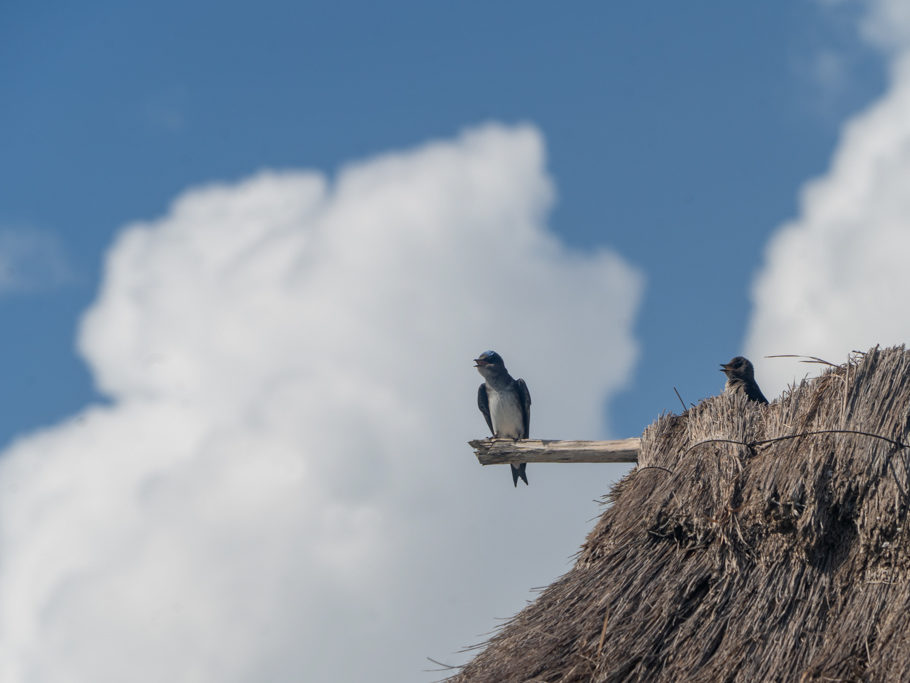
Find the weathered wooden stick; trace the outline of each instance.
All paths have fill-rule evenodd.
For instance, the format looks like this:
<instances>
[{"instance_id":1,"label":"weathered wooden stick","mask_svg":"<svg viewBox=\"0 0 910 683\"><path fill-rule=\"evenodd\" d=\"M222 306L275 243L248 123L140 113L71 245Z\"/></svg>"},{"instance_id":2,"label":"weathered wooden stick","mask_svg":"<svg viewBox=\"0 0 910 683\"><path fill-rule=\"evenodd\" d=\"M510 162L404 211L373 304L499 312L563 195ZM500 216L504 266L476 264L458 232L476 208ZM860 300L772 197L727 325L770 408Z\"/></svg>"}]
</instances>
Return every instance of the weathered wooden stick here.
<instances>
[{"instance_id":1,"label":"weathered wooden stick","mask_svg":"<svg viewBox=\"0 0 910 683\"><path fill-rule=\"evenodd\" d=\"M640 438L634 438L606 441L526 440L498 439L473 440L468 443L474 450L481 465L488 465L525 462L530 463L637 463L640 449Z\"/></svg>"}]
</instances>

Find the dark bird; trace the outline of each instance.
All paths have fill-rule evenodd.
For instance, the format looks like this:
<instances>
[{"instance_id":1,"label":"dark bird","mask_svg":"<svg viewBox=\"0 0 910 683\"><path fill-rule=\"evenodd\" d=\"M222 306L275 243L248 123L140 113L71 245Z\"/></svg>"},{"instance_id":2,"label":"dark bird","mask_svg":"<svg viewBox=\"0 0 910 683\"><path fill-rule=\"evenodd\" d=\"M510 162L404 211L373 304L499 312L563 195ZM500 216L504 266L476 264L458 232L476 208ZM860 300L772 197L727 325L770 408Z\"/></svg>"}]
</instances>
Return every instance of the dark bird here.
<instances>
[{"instance_id":1,"label":"dark bird","mask_svg":"<svg viewBox=\"0 0 910 683\"><path fill-rule=\"evenodd\" d=\"M744 392L749 400L767 405L768 401L761 391L754 378L754 369L752 363L744 357L737 356L727 363L721 365L721 369L726 375L725 393Z\"/></svg>"},{"instance_id":2,"label":"dark bird","mask_svg":"<svg viewBox=\"0 0 910 683\"><path fill-rule=\"evenodd\" d=\"M475 366L486 381L478 389L478 405L494 437L501 438L524 439L528 438L531 400L528 388L523 379L513 379L508 372L500 355L493 351L485 351L475 360ZM513 481L515 487L520 477L527 486L526 463L510 464Z\"/></svg>"}]
</instances>

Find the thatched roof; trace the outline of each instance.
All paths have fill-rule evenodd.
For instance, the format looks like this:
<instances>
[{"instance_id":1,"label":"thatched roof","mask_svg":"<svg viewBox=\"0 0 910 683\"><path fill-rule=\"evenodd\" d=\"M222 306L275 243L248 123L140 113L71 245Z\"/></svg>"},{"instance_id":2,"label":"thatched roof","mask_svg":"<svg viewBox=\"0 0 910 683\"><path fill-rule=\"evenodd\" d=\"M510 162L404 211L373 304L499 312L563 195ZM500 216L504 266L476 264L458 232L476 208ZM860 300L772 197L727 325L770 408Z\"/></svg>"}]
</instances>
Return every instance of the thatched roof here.
<instances>
[{"instance_id":1,"label":"thatched roof","mask_svg":"<svg viewBox=\"0 0 910 683\"><path fill-rule=\"evenodd\" d=\"M643 433L640 465L615 486L608 499L612 502L584 543L574 567L508 623L452 681L717 681L910 680L910 527L907 523L910 449L905 447L910 429L910 353L900 348L871 351L798 386L767 407L728 396L711 397L683 414L662 416ZM839 433L815 434L763 443L759 441L821 430L857 430L886 437Z\"/></svg>"}]
</instances>

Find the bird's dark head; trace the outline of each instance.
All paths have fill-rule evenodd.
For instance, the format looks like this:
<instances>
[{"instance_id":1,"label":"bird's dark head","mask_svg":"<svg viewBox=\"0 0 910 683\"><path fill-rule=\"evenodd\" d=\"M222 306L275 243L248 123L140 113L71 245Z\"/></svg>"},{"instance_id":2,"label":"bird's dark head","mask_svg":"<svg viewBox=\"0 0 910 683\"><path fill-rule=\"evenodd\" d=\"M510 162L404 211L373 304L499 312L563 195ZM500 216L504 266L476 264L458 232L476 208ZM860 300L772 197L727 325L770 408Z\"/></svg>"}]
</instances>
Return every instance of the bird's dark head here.
<instances>
[{"instance_id":1,"label":"bird's dark head","mask_svg":"<svg viewBox=\"0 0 910 683\"><path fill-rule=\"evenodd\" d=\"M747 358L740 356L736 356L727 363L721 365L720 369L724 372L729 379L754 380L754 369L752 364Z\"/></svg>"},{"instance_id":2,"label":"bird's dark head","mask_svg":"<svg viewBox=\"0 0 910 683\"><path fill-rule=\"evenodd\" d=\"M487 377L505 371L504 361L500 355L494 351L490 350L484 352L474 359L475 366L483 377Z\"/></svg>"}]
</instances>

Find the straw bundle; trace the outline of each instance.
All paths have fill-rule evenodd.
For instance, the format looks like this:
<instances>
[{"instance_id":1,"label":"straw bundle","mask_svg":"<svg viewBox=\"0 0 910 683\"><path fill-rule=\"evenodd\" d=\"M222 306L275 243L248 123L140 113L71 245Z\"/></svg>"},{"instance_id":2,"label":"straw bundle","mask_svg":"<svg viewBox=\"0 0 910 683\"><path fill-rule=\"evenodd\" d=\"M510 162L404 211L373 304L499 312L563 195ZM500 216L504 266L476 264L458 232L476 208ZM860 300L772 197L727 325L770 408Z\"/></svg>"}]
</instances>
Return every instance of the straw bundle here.
<instances>
[{"instance_id":1,"label":"straw bundle","mask_svg":"<svg viewBox=\"0 0 910 683\"><path fill-rule=\"evenodd\" d=\"M452 681L624 681L628 680L711 681L910 680L910 528L907 521L910 472L910 354L902 348L875 349L794 388L768 407L746 402L742 396L713 396L681 415L663 416L644 431L639 465L614 487L607 500L611 502L581 548L574 567L513 618Z\"/></svg>"}]
</instances>

